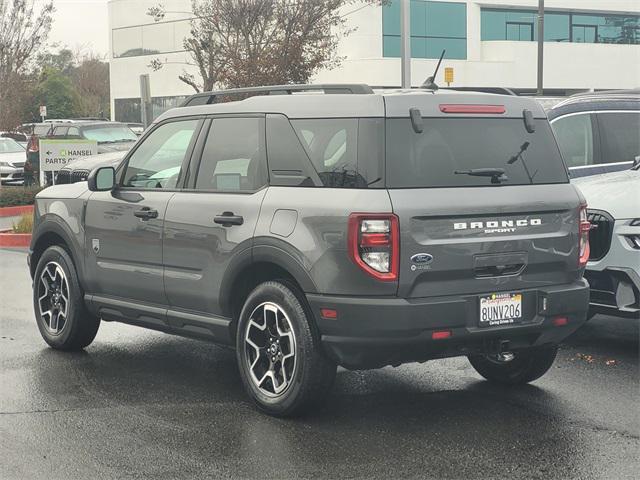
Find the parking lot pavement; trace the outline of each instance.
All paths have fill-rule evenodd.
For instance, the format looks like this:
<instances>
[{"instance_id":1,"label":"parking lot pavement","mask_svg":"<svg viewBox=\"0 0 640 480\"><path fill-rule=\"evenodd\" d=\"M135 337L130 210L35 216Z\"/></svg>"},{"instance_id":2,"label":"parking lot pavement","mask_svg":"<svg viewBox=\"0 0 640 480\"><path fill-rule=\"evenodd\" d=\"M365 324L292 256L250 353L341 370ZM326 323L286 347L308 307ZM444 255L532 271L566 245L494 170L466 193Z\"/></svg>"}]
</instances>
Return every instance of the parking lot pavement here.
<instances>
[{"instance_id":1,"label":"parking lot pavement","mask_svg":"<svg viewBox=\"0 0 640 480\"><path fill-rule=\"evenodd\" d=\"M243 392L232 351L201 342L192 341L124 325L103 322L95 342L85 352L70 354L53 351L41 340L33 319L30 284L24 252L1 250L0 259L0 478L219 478L230 477L255 478L391 478L414 477L453 478L638 478L640 451L639 378L638 351L639 321L597 316L565 343L552 371L532 385L510 389L493 387L481 380L463 357L363 372L340 371L326 407L311 416L293 420L274 419L256 412Z\"/></svg>"}]
</instances>

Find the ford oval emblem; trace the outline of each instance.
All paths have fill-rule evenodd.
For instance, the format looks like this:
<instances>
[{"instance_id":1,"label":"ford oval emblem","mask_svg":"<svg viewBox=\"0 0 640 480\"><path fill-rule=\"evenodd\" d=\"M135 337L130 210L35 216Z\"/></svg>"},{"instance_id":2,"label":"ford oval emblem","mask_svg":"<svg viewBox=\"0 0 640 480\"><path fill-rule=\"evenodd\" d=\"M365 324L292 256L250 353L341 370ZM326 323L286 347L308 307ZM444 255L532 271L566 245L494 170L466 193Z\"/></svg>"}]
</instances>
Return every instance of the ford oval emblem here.
<instances>
[{"instance_id":1,"label":"ford oval emblem","mask_svg":"<svg viewBox=\"0 0 640 480\"><path fill-rule=\"evenodd\" d=\"M425 253L420 253L416 254L411 257L411 261L415 264L429 264L433 261L433 257L431 254Z\"/></svg>"}]
</instances>

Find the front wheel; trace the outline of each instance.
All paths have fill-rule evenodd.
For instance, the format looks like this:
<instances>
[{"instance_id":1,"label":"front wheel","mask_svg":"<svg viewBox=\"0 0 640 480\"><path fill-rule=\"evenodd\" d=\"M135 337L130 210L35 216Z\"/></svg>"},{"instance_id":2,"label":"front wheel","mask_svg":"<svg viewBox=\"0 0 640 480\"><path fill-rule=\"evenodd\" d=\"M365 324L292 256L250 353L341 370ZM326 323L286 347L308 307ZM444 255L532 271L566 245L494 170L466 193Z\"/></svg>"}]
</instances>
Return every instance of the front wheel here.
<instances>
[{"instance_id":1,"label":"front wheel","mask_svg":"<svg viewBox=\"0 0 640 480\"><path fill-rule=\"evenodd\" d=\"M300 414L321 402L329 391L336 375L336 365L327 358L321 348L319 336L304 306L304 299L294 286L284 282L270 281L257 286L247 299L240 315L236 342L239 367L245 389L260 409L271 415L284 417Z\"/></svg>"},{"instance_id":2,"label":"front wheel","mask_svg":"<svg viewBox=\"0 0 640 480\"><path fill-rule=\"evenodd\" d=\"M557 346L545 346L498 354L474 355L468 355L469 362L479 374L489 381L505 385L522 385L533 381L543 376L550 368L554 362L558 350Z\"/></svg>"},{"instance_id":3,"label":"front wheel","mask_svg":"<svg viewBox=\"0 0 640 480\"><path fill-rule=\"evenodd\" d=\"M51 246L45 250L40 258L35 271L33 282L33 303L38 327L43 338L52 348L62 350L81 350L90 344L96 336L101 320L87 310L76 272L74 264L68 253L61 246Z\"/></svg>"}]
</instances>

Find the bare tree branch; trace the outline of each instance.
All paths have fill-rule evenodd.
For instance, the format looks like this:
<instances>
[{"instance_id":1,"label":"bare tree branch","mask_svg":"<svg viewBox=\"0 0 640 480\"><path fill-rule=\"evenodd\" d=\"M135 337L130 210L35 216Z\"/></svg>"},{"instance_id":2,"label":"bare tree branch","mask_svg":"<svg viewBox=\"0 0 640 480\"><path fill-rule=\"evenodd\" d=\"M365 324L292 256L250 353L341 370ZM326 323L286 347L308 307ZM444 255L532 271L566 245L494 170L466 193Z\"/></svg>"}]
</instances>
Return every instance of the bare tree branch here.
<instances>
[{"instance_id":1,"label":"bare tree branch","mask_svg":"<svg viewBox=\"0 0 640 480\"><path fill-rule=\"evenodd\" d=\"M353 31L347 28L345 17L359 11L362 7L346 12L344 7L356 2L348 0L192 0L191 34L184 42L184 47L197 67L200 80L195 80L194 75L184 72L178 77L197 91L214 89L220 87L238 87L275 84L306 83L318 70L336 68L342 60L337 54L339 40ZM164 18L168 12L161 5L149 9L148 13L157 21ZM382 0L367 0L372 4L380 4Z\"/></svg>"}]
</instances>

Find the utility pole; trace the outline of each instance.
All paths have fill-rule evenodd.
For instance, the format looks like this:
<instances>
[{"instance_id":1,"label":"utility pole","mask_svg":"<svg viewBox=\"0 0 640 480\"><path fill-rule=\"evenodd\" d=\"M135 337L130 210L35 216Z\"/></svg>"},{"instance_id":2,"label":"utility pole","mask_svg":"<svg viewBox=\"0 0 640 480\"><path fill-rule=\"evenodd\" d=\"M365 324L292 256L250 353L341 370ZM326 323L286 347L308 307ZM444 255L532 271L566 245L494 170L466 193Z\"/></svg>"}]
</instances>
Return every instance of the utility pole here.
<instances>
[{"instance_id":1,"label":"utility pole","mask_svg":"<svg viewBox=\"0 0 640 480\"><path fill-rule=\"evenodd\" d=\"M400 0L401 33L401 88L406 89L411 88L411 55L410 32L410 0Z\"/></svg>"},{"instance_id":2,"label":"utility pole","mask_svg":"<svg viewBox=\"0 0 640 480\"><path fill-rule=\"evenodd\" d=\"M141 121L144 126L145 130L153 120L152 115L151 95L150 90L150 83L149 74L141 74L140 77L140 95Z\"/></svg>"},{"instance_id":3,"label":"utility pole","mask_svg":"<svg viewBox=\"0 0 640 480\"><path fill-rule=\"evenodd\" d=\"M543 68L544 60L543 62L544 52L544 0L538 0L538 20L537 24L538 28L537 51L537 96L543 96Z\"/></svg>"}]
</instances>

